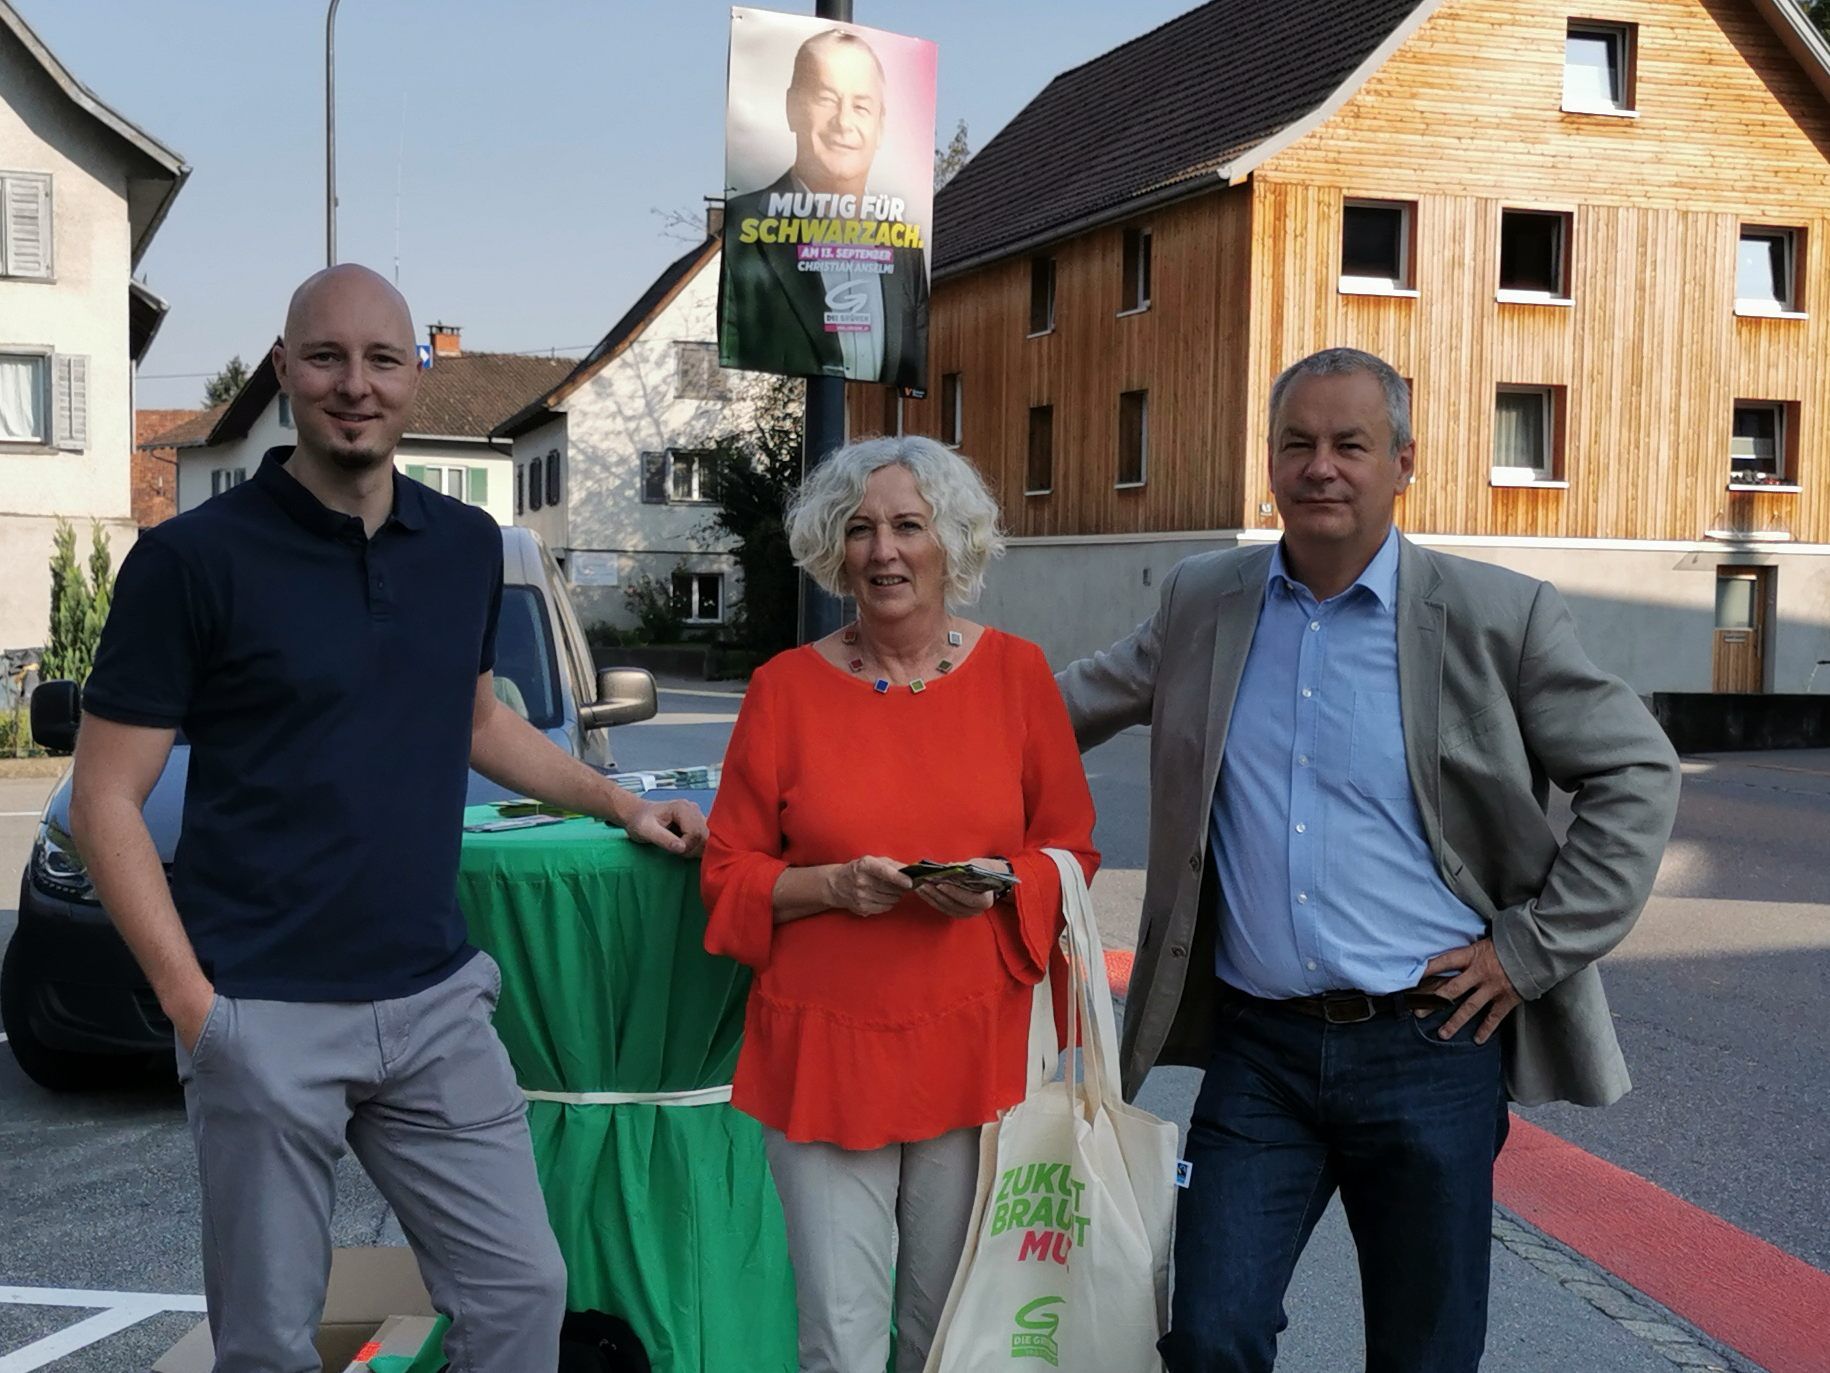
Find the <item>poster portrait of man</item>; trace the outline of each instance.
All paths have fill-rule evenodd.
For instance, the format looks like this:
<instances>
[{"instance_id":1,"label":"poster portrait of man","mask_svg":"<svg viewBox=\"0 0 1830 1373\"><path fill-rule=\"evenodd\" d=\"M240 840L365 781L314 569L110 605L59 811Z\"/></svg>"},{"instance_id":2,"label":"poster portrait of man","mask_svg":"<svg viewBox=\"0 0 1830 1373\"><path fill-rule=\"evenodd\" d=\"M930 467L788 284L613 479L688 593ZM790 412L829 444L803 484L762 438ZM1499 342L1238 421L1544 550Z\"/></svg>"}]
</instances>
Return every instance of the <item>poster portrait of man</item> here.
<instances>
[{"instance_id":1,"label":"poster portrait of man","mask_svg":"<svg viewBox=\"0 0 1830 1373\"><path fill-rule=\"evenodd\" d=\"M928 304L928 228L931 221L935 47L921 40L804 17L741 9L734 10L727 139L727 195L720 303L720 361L728 367L790 375L828 376L924 390Z\"/></svg>"}]
</instances>

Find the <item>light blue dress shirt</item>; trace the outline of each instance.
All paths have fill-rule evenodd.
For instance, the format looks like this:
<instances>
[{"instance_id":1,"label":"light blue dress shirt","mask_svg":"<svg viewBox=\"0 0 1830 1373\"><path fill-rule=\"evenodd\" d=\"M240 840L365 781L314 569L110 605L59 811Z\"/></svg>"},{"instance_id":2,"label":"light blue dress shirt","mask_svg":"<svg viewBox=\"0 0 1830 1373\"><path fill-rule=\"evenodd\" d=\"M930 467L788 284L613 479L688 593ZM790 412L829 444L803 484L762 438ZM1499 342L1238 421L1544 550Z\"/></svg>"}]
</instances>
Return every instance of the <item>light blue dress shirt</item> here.
<instances>
[{"instance_id":1,"label":"light blue dress shirt","mask_svg":"<svg viewBox=\"0 0 1830 1373\"><path fill-rule=\"evenodd\" d=\"M1428 848L1409 780L1400 709L1396 624L1399 541L1395 528L1360 577L1346 590L1322 603L1288 575L1280 543L1270 564L1263 603L1234 706L1212 810L1210 840L1226 907L1217 944L1216 971L1222 980L1251 995L1280 999L1345 988L1380 994L1416 985L1429 958L1484 936L1484 921L1447 888Z\"/></svg>"}]
</instances>

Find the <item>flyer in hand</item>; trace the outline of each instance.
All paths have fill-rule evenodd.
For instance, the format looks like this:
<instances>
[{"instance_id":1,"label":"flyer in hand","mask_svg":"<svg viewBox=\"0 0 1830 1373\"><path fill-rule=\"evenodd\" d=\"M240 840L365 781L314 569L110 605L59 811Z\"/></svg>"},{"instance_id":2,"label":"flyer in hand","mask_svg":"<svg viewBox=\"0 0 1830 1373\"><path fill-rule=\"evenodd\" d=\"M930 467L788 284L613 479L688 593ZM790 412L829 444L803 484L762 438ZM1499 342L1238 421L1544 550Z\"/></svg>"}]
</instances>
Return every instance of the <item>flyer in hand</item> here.
<instances>
[{"instance_id":1,"label":"flyer in hand","mask_svg":"<svg viewBox=\"0 0 1830 1373\"><path fill-rule=\"evenodd\" d=\"M928 882L943 881L973 892L989 892L1002 896L1019 885L1019 879L1011 874L981 867L969 862L961 863L943 863L932 860L923 860L899 870L918 887Z\"/></svg>"}]
</instances>

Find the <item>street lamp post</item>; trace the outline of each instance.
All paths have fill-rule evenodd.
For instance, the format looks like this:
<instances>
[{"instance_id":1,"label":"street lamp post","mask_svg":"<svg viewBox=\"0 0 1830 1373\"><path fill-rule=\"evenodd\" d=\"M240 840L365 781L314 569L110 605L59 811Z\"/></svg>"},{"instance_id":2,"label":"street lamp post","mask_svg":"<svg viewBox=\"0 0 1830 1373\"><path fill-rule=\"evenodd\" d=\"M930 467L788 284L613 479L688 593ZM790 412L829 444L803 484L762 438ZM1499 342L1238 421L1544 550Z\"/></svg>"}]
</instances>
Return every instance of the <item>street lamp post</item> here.
<instances>
[{"instance_id":1,"label":"street lamp post","mask_svg":"<svg viewBox=\"0 0 1830 1373\"><path fill-rule=\"evenodd\" d=\"M334 65L334 24L340 0L329 0L326 22L325 60L326 172L326 267L336 266L336 206L335 86Z\"/></svg>"},{"instance_id":2,"label":"street lamp post","mask_svg":"<svg viewBox=\"0 0 1830 1373\"><path fill-rule=\"evenodd\" d=\"M844 442L845 380L823 376L806 378L803 435L802 474L804 478ZM842 603L803 573L801 577L800 636L802 643L817 641L840 628ZM851 23L853 12L852 0L816 0L816 18Z\"/></svg>"}]
</instances>

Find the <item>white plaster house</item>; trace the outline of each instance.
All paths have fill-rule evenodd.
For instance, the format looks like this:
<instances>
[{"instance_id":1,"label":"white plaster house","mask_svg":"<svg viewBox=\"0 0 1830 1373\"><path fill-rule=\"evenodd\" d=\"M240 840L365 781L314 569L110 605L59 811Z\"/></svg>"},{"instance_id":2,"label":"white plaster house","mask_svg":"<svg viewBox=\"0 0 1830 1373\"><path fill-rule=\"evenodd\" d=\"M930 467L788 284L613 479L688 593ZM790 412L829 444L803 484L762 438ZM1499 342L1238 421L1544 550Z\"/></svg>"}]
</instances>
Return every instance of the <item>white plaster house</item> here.
<instances>
[{"instance_id":1,"label":"white plaster house","mask_svg":"<svg viewBox=\"0 0 1830 1373\"><path fill-rule=\"evenodd\" d=\"M134 369L161 325L167 306L131 277L190 171L180 157L101 102L62 65L6 0L0 0L0 649L42 646L47 638L53 532L60 516L78 526L79 551L87 549L91 520L107 530L118 564L137 533L132 513Z\"/></svg>"},{"instance_id":2,"label":"white plaster house","mask_svg":"<svg viewBox=\"0 0 1830 1373\"><path fill-rule=\"evenodd\" d=\"M422 374L409 425L396 454L396 465L406 474L469 503L483 507L503 525L514 524L514 466L507 447L492 445L490 428L571 372L576 359L463 352L458 327L434 323L428 329L433 362ZM296 443L288 399L281 393L269 351L232 400L146 446L178 452L178 511L190 510L225 488L251 478L268 448Z\"/></svg>"},{"instance_id":3,"label":"white plaster house","mask_svg":"<svg viewBox=\"0 0 1830 1373\"><path fill-rule=\"evenodd\" d=\"M718 368L716 322L720 229L713 209L706 239L668 266L583 360L557 386L496 427L496 437L513 441L517 522L535 530L567 570L580 616L587 623L631 628L636 621L625 605L625 590L644 575L671 587L692 625L724 624L742 586L729 541L708 531L713 508L710 450L741 418L746 390L761 378Z\"/></svg>"}]
</instances>

